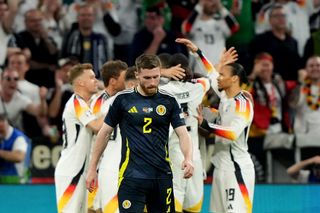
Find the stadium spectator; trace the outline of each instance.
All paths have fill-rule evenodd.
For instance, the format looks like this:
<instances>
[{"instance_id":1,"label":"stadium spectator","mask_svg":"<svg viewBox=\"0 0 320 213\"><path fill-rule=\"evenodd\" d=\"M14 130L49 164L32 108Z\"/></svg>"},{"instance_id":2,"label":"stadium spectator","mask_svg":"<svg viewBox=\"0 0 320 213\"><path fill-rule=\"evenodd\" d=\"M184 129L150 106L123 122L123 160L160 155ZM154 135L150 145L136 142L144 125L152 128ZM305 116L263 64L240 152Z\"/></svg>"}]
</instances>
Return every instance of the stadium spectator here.
<instances>
[{"instance_id":1,"label":"stadium spectator","mask_svg":"<svg viewBox=\"0 0 320 213\"><path fill-rule=\"evenodd\" d=\"M43 25L43 13L37 9L33 9L26 12L25 17L26 30L14 35L11 39L9 46L12 47L17 47L21 49L27 48L31 51L30 66L30 70L27 72L26 77L27 80L39 86L44 86L48 88L54 87L54 72L56 68L58 51L56 45L53 40L48 34L47 29Z\"/></svg>"},{"instance_id":2,"label":"stadium spectator","mask_svg":"<svg viewBox=\"0 0 320 213\"><path fill-rule=\"evenodd\" d=\"M290 99L290 106L295 109L294 126L294 131L296 138L296 143L297 147L312 147L312 153L308 157L312 156L320 150L320 145L319 141L320 135L320 83L320 56L311 56L307 61L305 69L300 71L302 75L301 75L300 79L301 85L296 88L292 93Z\"/></svg>"},{"instance_id":3,"label":"stadium spectator","mask_svg":"<svg viewBox=\"0 0 320 213\"><path fill-rule=\"evenodd\" d=\"M278 73L285 80L291 80L295 81L297 77L298 70L302 67L301 63L301 59L298 53L297 41L287 33L287 27L286 14L284 8L280 5L276 5L270 9L269 21L271 28L271 30L259 35L255 36L250 44L249 51L253 62L255 56L261 52L265 52L269 53L273 57L274 63L274 73Z\"/></svg>"},{"instance_id":4,"label":"stadium spectator","mask_svg":"<svg viewBox=\"0 0 320 213\"><path fill-rule=\"evenodd\" d=\"M208 54L207 58L211 61L218 61L221 52L226 46L226 39L234 33L238 31L239 27L238 23L234 17L222 4L220 0L202 0L196 5L195 9L188 18L183 22L182 29L183 34L199 47L201 49ZM197 73L201 73L203 75L207 75L206 71L202 71L201 66L196 64L195 60L193 60L193 71Z\"/></svg>"},{"instance_id":5,"label":"stadium spectator","mask_svg":"<svg viewBox=\"0 0 320 213\"><path fill-rule=\"evenodd\" d=\"M30 178L30 170L29 172L31 153L31 143L28 137L24 133L10 125L6 115L2 113L0 116L0 170L0 184L28 183Z\"/></svg>"},{"instance_id":6,"label":"stadium spectator","mask_svg":"<svg viewBox=\"0 0 320 213\"><path fill-rule=\"evenodd\" d=\"M70 30L63 40L63 44L61 52L61 57L66 58L64 57L74 56L78 58L81 63L91 63L96 76L99 80L101 78L100 71L99 71L103 64L107 61L108 57L108 44L106 38L103 34L95 32L93 28L94 20L94 8L88 4L79 5L77 12L78 12L77 21L78 26Z\"/></svg>"},{"instance_id":7,"label":"stadium spectator","mask_svg":"<svg viewBox=\"0 0 320 213\"><path fill-rule=\"evenodd\" d=\"M291 149L293 144L294 136L288 133L290 128L290 124L287 101L287 93L285 83L282 79L281 76L274 72L274 62L272 56L269 54L264 52L257 55L254 61L254 67L252 72L249 76L250 82L247 89L252 94L254 101L254 116L249 135L248 145L250 153L254 155L262 165L264 169L266 168L265 149L282 148ZM264 181L263 176L260 181Z\"/></svg>"},{"instance_id":8,"label":"stadium spectator","mask_svg":"<svg viewBox=\"0 0 320 213\"><path fill-rule=\"evenodd\" d=\"M58 64L59 68L55 72L55 88L49 89L47 97L48 103L48 112L49 122L52 127L56 126L61 137L62 133L62 116L65 105L71 96L72 96L73 92L72 86L69 81L69 73L71 68L78 63L77 59L73 57L59 59Z\"/></svg>"},{"instance_id":9,"label":"stadium spectator","mask_svg":"<svg viewBox=\"0 0 320 213\"><path fill-rule=\"evenodd\" d=\"M149 7L146 12L145 15L144 27L139 31L135 34L130 50L131 51L130 58L130 63L134 65L134 61L141 53L148 54L154 54L167 53L172 54L177 53L183 51L181 46L178 46L175 42L175 36L172 31L165 30L163 26L164 22L164 18L162 15L161 10L157 7Z\"/></svg>"},{"instance_id":10,"label":"stadium spectator","mask_svg":"<svg viewBox=\"0 0 320 213\"><path fill-rule=\"evenodd\" d=\"M0 50L1 48L0 55L0 67L3 66L7 55L7 52L12 50L7 49L7 44L9 40L10 36L10 33L12 33L12 25L17 11L19 0L13 0L8 2L7 0L0 0Z\"/></svg>"},{"instance_id":11,"label":"stadium spectator","mask_svg":"<svg viewBox=\"0 0 320 213\"><path fill-rule=\"evenodd\" d=\"M44 87L39 90L40 102L41 103L37 104L33 103L27 96L23 95L18 91L18 87L19 75L17 71L13 70L6 69L2 72L1 85L2 91L1 95L0 106L0 113L5 113L9 122L12 126L21 130L23 129L21 117L23 111L35 116L41 116L46 115L47 111L46 97L47 91Z\"/></svg>"}]
</instances>

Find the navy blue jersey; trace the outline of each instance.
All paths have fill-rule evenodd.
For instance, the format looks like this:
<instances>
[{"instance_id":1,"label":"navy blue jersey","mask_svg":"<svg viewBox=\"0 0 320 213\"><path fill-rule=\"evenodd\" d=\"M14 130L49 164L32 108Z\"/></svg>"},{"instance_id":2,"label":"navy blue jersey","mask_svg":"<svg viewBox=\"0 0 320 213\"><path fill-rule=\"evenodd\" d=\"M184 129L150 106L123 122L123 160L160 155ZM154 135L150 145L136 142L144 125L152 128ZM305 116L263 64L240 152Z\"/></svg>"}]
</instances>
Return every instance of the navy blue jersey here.
<instances>
[{"instance_id":1,"label":"navy blue jersey","mask_svg":"<svg viewBox=\"0 0 320 213\"><path fill-rule=\"evenodd\" d=\"M122 154L119 174L120 178L126 177L141 178L145 179L164 178L172 176L170 165L170 161L168 153L168 139L170 122L174 129L185 124L183 117L180 115L181 111L175 98L163 90L159 90L155 95L149 96L143 96L138 93L136 89L130 89L119 93L111 105L108 113L105 119L105 123L112 127L116 127L119 123L122 139Z\"/></svg>"}]
</instances>

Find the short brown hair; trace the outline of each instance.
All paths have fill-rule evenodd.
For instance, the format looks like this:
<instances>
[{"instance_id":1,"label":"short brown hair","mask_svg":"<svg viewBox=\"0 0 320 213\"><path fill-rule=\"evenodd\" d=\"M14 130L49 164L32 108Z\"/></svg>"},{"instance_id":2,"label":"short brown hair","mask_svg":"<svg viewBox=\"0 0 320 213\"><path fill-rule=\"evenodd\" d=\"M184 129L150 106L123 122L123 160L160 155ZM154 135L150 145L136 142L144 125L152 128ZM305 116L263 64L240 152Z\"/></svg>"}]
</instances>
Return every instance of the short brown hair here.
<instances>
[{"instance_id":1,"label":"short brown hair","mask_svg":"<svg viewBox=\"0 0 320 213\"><path fill-rule=\"evenodd\" d=\"M132 66L128 68L125 76L125 81L136 80L136 74L135 76L136 71L136 67L134 66Z\"/></svg>"},{"instance_id":2,"label":"short brown hair","mask_svg":"<svg viewBox=\"0 0 320 213\"><path fill-rule=\"evenodd\" d=\"M135 60L135 64L136 66L137 72L140 72L141 69L152 69L158 67L160 68L161 67L161 63L159 57L155 55L150 55L142 54Z\"/></svg>"},{"instance_id":3,"label":"short brown hair","mask_svg":"<svg viewBox=\"0 0 320 213\"><path fill-rule=\"evenodd\" d=\"M90 63L85 63L83 64L79 64L75 65L70 69L69 76L69 81L72 85L74 81L74 80L81 75L84 71L85 70L91 69L92 71L93 67Z\"/></svg>"},{"instance_id":4,"label":"short brown hair","mask_svg":"<svg viewBox=\"0 0 320 213\"><path fill-rule=\"evenodd\" d=\"M101 75L105 86L108 86L109 84L110 79L113 78L117 79L120 75L122 73L120 72L128 69L128 65L124 62L120 60L116 60L112 61L109 61L104 64L101 69Z\"/></svg>"}]
</instances>

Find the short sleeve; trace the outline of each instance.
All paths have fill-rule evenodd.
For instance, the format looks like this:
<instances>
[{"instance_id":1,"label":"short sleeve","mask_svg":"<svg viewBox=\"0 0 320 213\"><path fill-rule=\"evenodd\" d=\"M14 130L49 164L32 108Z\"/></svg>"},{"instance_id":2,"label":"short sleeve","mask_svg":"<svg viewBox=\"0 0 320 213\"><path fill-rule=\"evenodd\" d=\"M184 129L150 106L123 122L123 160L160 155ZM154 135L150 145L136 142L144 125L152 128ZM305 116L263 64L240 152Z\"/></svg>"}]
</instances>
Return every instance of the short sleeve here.
<instances>
[{"instance_id":1,"label":"short sleeve","mask_svg":"<svg viewBox=\"0 0 320 213\"><path fill-rule=\"evenodd\" d=\"M121 107L121 97L123 96L118 96L110 103L110 107L108 112L105 118L104 122L110 126L114 128L115 128L122 118Z\"/></svg>"},{"instance_id":2,"label":"short sleeve","mask_svg":"<svg viewBox=\"0 0 320 213\"><path fill-rule=\"evenodd\" d=\"M28 144L24 137L20 136L21 137L17 137L14 143L13 148L14 151L18 151L27 152Z\"/></svg>"},{"instance_id":3,"label":"short sleeve","mask_svg":"<svg viewBox=\"0 0 320 213\"><path fill-rule=\"evenodd\" d=\"M172 109L171 124L174 129L181 126L185 125L184 116L176 99L174 98L172 98L172 104L173 108Z\"/></svg>"},{"instance_id":4,"label":"short sleeve","mask_svg":"<svg viewBox=\"0 0 320 213\"><path fill-rule=\"evenodd\" d=\"M81 123L85 126L89 123L97 118L92 112L92 111L89 107L85 102L85 101L80 98L75 97L74 100L74 107L76 115L76 116L80 122Z\"/></svg>"}]
</instances>

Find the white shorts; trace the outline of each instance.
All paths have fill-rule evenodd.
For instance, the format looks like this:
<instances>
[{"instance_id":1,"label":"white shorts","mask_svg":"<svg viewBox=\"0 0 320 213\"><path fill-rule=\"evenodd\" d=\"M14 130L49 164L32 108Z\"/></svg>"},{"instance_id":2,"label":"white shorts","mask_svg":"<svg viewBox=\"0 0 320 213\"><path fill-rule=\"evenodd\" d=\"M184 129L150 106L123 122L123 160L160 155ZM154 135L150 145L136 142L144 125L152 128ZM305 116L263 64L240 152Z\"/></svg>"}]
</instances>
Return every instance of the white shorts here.
<instances>
[{"instance_id":1,"label":"white shorts","mask_svg":"<svg viewBox=\"0 0 320 213\"><path fill-rule=\"evenodd\" d=\"M118 170L113 170L102 168L100 170L99 168L98 180L100 192L100 204L103 212L106 213L112 212L113 213L117 213L119 212L118 207L118 199L117 195L118 191L118 182L119 174Z\"/></svg>"},{"instance_id":2,"label":"white shorts","mask_svg":"<svg viewBox=\"0 0 320 213\"><path fill-rule=\"evenodd\" d=\"M170 156L172 164L173 179L173 183L175 202L175 210L180 213L183 210L190 212L200 212L201 210L203 198L203 170L202 163L201 159L195 160L193 161L194 167L194 173L192 177L188 179L183 178L184 171L180 168L183 160L183 156L178 157L178 154L174 154L170 153L173 154Z\"/></svg>"},{"instance_id":3,"label":"white shorts","mask_svg":"<svg viewBox=\"0 0 320 213\"><path fill-rule=\"evenodd\" d=\"M55 178L55 184L56 194L58 213L86 213L87 211L86 193L87 193L84 174L82 174L79 179L80 180L75 180L76 178L68 176L62 176L56 175Z\"/></svg>"},{"instance_id":4,"label":"white shorts","mask_svg":"<svg viewBox=\"0 0 320 213\"><path fill-rule=\"evenodd\" d=\"M242 213L247 213L252 212L252 206L254 190L255 178L254 168L250 169L242 170L237 172L233 171L227 171L215 168L213 174L213 179L211 192L210 207L210 211L217 213L235 213L233 212Z\"/></svg>"}]
</instances>

